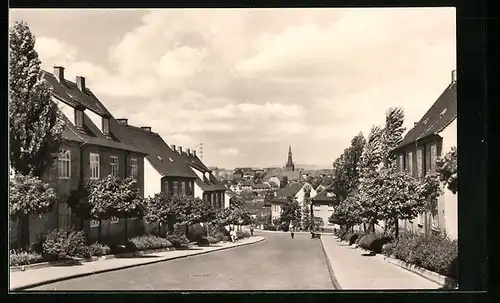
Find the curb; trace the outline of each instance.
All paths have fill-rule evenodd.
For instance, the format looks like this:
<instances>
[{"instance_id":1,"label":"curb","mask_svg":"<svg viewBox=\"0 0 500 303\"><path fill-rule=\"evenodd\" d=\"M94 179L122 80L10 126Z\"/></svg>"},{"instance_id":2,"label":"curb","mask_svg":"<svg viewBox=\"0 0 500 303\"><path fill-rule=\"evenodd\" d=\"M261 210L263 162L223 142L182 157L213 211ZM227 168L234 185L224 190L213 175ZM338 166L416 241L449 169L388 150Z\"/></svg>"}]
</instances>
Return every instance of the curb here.
<instances>
[{"instance_id":1,"label":"curb","mask_svg":"<svg viewBox=\"0 0 500 303\"><path fill-rule=\"evenodd\" d=\"M320 239L321 244L323 251L324 256L326 260L327 266L329 273L330 278L335 290L342 290L342 288L334 274L333 268L332 268L330 259L327 253L322 240Z\"/></svg>"},{"instance_id":2,"label":"curb","mask_svg":"<svg viewBox=\"0 0 500 303\"><path fill-rule=\"evenodd\" d=\"M250 245L262 242L267 239L264 237L254 242L245 243L235 246L225 247L214 250L195 253L188 255L179 256L173 257L166 257L166 259L156 260L148 262L137 264L128 265L117 267L105 269L98 270L90 272L84 273L75 274L63 277L56 278L19 287L11 288L10 287L10 291L18 291L40 286L43 285L50 284L66 280L88 276L96 274L104 273L113 271L123 269L158 263L172 260L184 258L201 255L214 252Z\"/></svg>"}]
</instances>

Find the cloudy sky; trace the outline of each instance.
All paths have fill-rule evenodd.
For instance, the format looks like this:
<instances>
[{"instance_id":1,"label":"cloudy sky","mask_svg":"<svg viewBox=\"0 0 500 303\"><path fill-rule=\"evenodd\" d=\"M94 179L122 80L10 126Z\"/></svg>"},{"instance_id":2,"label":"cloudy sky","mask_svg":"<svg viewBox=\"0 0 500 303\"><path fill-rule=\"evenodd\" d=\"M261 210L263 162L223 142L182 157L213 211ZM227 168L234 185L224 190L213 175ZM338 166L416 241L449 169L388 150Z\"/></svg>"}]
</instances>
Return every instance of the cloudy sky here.
<instances>
[{"instance_id":1,"label":"cloudy sky","mask_svg":"<svg viewBox=\"0 0 500 303\"><path fill-rule=\"evenodd\" d=\"M419 119L450 82L451 72L456 66L455 8L401 9L322 9L259 9L103 10L10 10L10 21L26 20L37 38L36 47L44 68L52 72L53 65L64 65L67 79L73 79L78 75L86 77L87 84L117 118L128 118L130 124L151 127L169 143L188 148L203 142L205 164L220 167L285 165L289 143L292 147L294 161L300 164L315 164L330 167L332 162L349 144L351 138L361 131L366 135L372 125L383 124L385 111L391 106L401 106L405 111L407 128Z\"/></svg>"}]
</instances>

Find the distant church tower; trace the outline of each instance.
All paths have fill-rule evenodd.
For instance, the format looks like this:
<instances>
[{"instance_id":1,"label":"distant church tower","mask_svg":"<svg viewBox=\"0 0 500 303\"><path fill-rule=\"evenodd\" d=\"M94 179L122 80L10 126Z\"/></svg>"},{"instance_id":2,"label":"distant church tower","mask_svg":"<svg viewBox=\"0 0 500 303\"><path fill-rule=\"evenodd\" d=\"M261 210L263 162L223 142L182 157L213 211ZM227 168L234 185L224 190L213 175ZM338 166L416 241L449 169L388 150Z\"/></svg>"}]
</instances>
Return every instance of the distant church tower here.
<instances>
[{"instance_id":1,"label":"distant church tower","mask_svg":"<svg viewBox=\"0 0 500 303\"><path fill-rule=\"evenodd\" d=\"M287 171L294 171L295 169L294 162L293 164L292 156L291 145L289 146L288 159L285 167Z\"/></svg>"}]
</instances>

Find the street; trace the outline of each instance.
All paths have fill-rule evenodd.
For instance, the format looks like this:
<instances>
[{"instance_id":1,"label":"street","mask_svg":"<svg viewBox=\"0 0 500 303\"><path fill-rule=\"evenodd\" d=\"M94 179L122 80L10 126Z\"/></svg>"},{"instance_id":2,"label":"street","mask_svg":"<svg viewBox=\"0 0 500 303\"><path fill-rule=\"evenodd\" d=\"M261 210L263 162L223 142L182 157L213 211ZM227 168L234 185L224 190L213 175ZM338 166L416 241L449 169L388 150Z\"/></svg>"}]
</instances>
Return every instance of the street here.
<instances>
[{"instance_id":1,"label":"street","mask_svg":"<svg viewBox=\"0 0 500 303\"><path fill-rule=\"evenodd\" d=\"M263 242L257 244L196 256L93 275L50 284L30 289L38 291L71 290L86 291L97 290L101 291L108 290L330 290L334 289L330 278L326 261L320 241L310 239L310 234L295 234L295 239L291 239L290 234L286 233L256 233L256 235L263 235L268 239Z\"/></svg>"}]
</instances>

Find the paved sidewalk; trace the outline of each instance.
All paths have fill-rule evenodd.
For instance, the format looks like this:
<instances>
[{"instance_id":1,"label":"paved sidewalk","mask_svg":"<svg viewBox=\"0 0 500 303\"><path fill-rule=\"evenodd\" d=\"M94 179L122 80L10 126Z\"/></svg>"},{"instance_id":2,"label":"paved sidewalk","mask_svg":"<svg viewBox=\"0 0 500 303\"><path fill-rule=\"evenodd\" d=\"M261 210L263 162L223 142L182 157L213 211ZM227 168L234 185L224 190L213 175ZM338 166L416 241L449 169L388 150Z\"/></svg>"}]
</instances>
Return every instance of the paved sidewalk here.
<instances>
[{"instance_id":1,"label":"paved sidewalk","mask_svg":"<svg viewBox=\"0 0 500 303\"><path fill-rule=\"evenodd\" d=\"M119 258L89 262L86 262L81 265L52 266L36 269L31 269L24 271L10 272L10 290L18 290L63 280L79 277L115 270L180 258L222 250L255 243L265 240L265 237L257 236L240 240L235 243L228 242L206 247L196 247L190 250L177 250L151 254L140 257L123 258Z\"/></svg>"},{"instance_id":2,"label":"paved sidewalk","mask_svg":"<svg viewBox=\"0 0 500 303\"><path fill-rule=\"evenodd\" d=\"M439 289L441 286L418 275L387 262L380 255L368 256L369 252L351 246L347 243L339 241L332 236L320 238L322 242L333 271L334 276L343 290L379 290L402 289Z\"/></svg>"}]
</instances>

